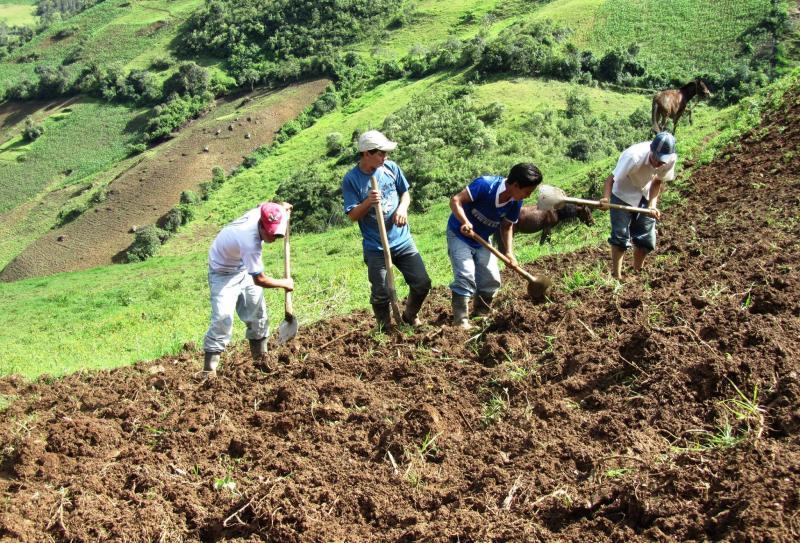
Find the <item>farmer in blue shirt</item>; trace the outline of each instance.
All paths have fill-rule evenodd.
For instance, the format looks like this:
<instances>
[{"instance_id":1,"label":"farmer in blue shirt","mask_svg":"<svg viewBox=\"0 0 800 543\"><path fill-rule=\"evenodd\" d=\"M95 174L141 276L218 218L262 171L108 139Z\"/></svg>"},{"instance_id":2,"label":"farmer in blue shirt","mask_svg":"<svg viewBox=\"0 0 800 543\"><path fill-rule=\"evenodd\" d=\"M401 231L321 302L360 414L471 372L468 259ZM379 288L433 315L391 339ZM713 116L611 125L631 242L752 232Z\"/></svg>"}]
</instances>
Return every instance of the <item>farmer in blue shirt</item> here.
<instances>
[{"instance_id":1,"label":"farmer in blue shirt","mask_svg":"<svg viewBox=\"0 0 800 543\"><path fill-rule=\"evenodd\" d=\"M483 315L489 312L494 295L500 286L500 276L497 259L491 252L469 236L473 233L488 241L491 235L499 230L506 249L506 254L513 264L517 264L513 251L512 225L518 220L522 203L542 181L542 174L534 164L521 163L512 167L507 178L496 176L483 176L476 179L467 187L451 198L450 205L452 212L448 222L447 235L448 251L454 274L454 279L450 286L452 294L453 324L466 329L471 327L468 319L470 298L476 295L474 311L475 315Z\"/></svg>"},{"instance_id":2,"label":"farmer in blue shirt","mask_svg":"<svg viewBox=\"0 0 800 543\"><path fill-rule=\"evenodd\" d=\"M386 268L375 209L375 204L380 203L388 239L392 262L402 273L410 290L402 317L405 323L417 326L421 323L417 316L431 286L431 281L411 235L408 223L408 208L410 204L409 184L399 166L387 158L387 153L395 149L397 144L388 140L380 131L372 130L362 134L358 141L359 163L345 174L342 185L345 212L353 222L358 222L363 238L362 247L371 287L371 303L379 327L387 329L391 326L390 296L386 286ZM371 191L370 180L373 175L378 181L379 191Z\"/></svg>"}]
</instances>

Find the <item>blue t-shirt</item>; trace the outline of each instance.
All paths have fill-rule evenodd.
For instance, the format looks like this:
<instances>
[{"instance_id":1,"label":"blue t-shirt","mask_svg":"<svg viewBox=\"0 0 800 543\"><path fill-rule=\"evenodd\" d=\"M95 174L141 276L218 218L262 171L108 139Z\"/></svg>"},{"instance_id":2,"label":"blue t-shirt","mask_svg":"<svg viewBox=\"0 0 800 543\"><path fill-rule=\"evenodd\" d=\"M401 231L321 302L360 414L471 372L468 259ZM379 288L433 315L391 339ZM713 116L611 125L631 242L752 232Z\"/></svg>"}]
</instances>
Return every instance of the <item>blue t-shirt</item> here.
<instances>
[{"instance_id":1,"label":"blue t-shirt","mask_svg":"<svg viewBox=\"0 0 800 543\"><path fill-rule=\"evenodd\" d=\"M400 197L409 190L409 184L399 166L394 161L387 160L373 174L365 174L357 165L345 174L342 184L345 214L349 212L367 198L371 189L370 179L371 175L376 177L381 194L381 207L384 217L389 245L392 250L402 249L412 241L408 224L400 227L394 224L392 218L399 204ZM358 223L363 237L363 250L368 251L383 251L374 206Z\"/></svg>"},{"instance_id":2,"label":"blue t-shirt","mask_svg":"<svg viewBox=\"0 0 800 543\"><path fill-rule=\"evenodd\" d=\"M513 223L517 223L522 205L522 200L509 199L506 203L498 203L499 196L505 189L505 178L498 176L483 176L474 180L467 188L471 199L469 203L463 205L466 216L472 224L474 232L486 240L499 229L503 219ZM460 231L461 223L452 212L448 221L448 228L459 236L458 237L473 247L480 247L479 243L463 235Z\"/></svg>"}]
</instances>

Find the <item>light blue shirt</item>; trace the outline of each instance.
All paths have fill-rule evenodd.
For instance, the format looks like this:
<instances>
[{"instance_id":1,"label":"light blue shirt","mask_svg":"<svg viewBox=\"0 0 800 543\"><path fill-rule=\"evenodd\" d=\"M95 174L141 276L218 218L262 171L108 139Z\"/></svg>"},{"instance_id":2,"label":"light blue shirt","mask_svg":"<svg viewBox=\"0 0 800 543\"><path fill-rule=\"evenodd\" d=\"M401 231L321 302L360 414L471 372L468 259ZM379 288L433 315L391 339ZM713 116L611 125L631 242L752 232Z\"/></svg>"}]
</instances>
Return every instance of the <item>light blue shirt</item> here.
<instances>
[{"instance_id":1,"label":"light blue shirt","mask_svg":"<svg viewBox=\"0 0 800 543\"><path fill-rule=\"evenodd\" d=\"M393 223L393 216L399 204L400 197L409 190L409 184L399 166L392 161L387 160L372 174L365 174L357 165L345 174L342 184L342 190L344 202L344 212L348 213L368 197L371 188L370 179L371 175L376 177L381 195L381 206L390 249L395 250L401 249L412 242L409 225L398 226ZM367 214L358 221L363 238L362 244L364 251L383 251L374 207L371 207Z\"/></svg>"}]
</instances>

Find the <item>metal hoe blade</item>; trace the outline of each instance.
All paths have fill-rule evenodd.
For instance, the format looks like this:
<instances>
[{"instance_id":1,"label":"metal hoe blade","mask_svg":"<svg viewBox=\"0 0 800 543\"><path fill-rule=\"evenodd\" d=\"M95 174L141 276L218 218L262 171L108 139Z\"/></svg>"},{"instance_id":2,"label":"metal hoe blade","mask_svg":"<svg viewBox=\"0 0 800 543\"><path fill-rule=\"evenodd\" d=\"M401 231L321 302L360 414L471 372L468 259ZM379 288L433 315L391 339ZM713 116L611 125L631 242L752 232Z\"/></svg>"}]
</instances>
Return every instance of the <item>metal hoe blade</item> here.
<instances>
[{"instance_id":1,"label":"metal hoe blade","mask_svg":"<svg viewBox=\"0 0 800 543\"><path fill-rule=\"evenodd\" d=\"M282 345L294 338L298 330L298 322L296 317L287 314L284 320L280 323L278 331L278 344Z\"/></svg>"}]
</instances>

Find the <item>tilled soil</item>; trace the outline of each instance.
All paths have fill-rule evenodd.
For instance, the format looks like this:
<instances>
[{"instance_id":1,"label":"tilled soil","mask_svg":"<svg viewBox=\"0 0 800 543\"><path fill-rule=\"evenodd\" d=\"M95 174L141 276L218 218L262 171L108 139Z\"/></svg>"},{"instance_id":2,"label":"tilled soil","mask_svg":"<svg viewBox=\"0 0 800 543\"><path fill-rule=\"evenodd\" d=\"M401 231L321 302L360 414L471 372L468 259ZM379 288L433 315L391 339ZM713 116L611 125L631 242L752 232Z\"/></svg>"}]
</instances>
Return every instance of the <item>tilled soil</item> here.
<instances>
[{"instance_id":1,"label":"tilled soil","mask_svg":"<svg viewBox=\"0 0 800 543\"><path fill-rule=\"evenodd\" d=\"M263 363L254 365L242 348L229 354L217 380L199 379L200 352L112 371L78 373L56 381L3 380L0 393L17 396L0 421L0 541L272 541L276 542L681 541L795 541L800 539L800 426L798 238L800 99L795 88L782 108L717 161L698 170L687 183L684 203L672 209L661 225L660 246L646 273L616 285L590 273L608 259L606 246L537 262L534 270L561 278L546 304L536 305L523 297L524 283L508 274L492 315L471 332L450 327L447 291L434 292L422 315L429 323L416 331L402 330L389 335L370 332L371 317L363 312L304 328L291 345L273 349Z\"/></svg>"}]
</instances>

